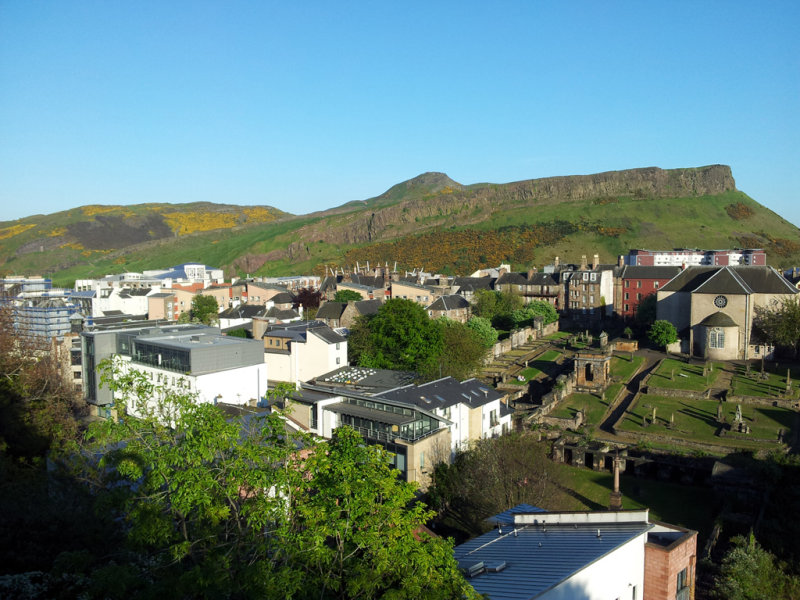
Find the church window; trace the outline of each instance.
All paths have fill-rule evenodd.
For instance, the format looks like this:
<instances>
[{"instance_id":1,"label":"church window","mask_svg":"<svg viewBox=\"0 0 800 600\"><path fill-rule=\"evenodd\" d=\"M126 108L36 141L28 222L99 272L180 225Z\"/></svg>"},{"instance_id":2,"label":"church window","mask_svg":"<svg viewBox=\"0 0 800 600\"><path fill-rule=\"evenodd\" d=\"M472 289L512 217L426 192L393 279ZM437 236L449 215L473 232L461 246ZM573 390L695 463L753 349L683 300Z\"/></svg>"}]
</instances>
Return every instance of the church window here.
<instances>
[{"instance_id":1,"label":"church window","mask_svg":"<svg viewBox=\"0 0 800 600\"><path fill-rule=\"evenodd\" d=\"M720 328L715 328L710 331L709 346L712 348L724 348L725 337L724 331Z\"/></svg>"}]
</instances>

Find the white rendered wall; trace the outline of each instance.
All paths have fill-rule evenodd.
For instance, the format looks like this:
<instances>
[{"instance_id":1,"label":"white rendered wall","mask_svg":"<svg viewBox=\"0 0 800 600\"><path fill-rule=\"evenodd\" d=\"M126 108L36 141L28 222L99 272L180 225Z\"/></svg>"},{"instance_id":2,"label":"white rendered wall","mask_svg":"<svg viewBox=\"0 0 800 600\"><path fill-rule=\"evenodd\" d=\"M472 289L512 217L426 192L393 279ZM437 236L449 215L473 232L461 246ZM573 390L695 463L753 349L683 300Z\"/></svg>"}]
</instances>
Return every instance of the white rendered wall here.
<instances>
[{"instance_id":1,"label":"white rendered wall","mask_svg":"<svg viewBox=\"0 0 800 600\"><path fill-rule=\"evenodd\" d=\"M634 585L636 588L636 600L643 598L644 564L646 533L642 533L628 543L586 567L552 589L536 598L543 600L632 600Z\"/></svg>"}]
</instances>

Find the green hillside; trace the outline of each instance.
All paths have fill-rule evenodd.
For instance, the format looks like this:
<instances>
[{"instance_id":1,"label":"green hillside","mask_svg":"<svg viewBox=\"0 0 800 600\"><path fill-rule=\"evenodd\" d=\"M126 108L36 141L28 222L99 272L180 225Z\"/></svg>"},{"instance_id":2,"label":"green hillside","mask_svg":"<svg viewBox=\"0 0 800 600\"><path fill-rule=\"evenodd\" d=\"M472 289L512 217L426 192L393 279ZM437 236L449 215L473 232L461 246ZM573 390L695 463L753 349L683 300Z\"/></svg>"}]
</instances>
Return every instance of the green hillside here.
<instances>
[{"instance_id":1,"label":"green hillside","mask_svg":"<svg viewBox=\"0 0 800 600\"><path fill-rule=\"evenodd\" d=\"M600 254L602 262L611 262L631 248L696 248L765 247L770 265L778 267L800 264L800 230L737 189L728 167L716 165L694 169L637 169L584 176L558 177L501 184L477 184L464 187L440 173L428 173L394 186L378 197L306 216L291 216L270 207L244 207L207 204L112 207L92 206L0 224L0 273L49 274L58 284L69 285L76 279L197 261L226 268L226 275L272 275L324 272L324 265L349 266L361 261L398 263L401 268L423 267L429 270L462 273L508 261L517 269L549 263L555 255L566 261L578 261L581 254Z\"/></svg>"}]
</instances>

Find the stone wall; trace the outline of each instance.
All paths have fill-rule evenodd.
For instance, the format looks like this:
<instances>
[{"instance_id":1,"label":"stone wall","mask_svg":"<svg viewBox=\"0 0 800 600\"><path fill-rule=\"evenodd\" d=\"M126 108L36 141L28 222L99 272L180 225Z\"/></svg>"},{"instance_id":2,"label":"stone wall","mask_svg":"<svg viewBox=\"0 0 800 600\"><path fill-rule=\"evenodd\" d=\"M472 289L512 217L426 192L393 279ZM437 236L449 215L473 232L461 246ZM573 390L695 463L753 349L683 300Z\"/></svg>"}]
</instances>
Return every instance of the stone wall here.
<instances>
[{"instance_id":1,"label":"stone wall","mask_svg":"<svg viewBox=\"0 0 800 600\"><path fill-rule=\"evenodd\" d=\"M499 357L517 348L529 343L530 340L538 340L559 331L559 322L558 321L543 326L541 329L531 326L512 331L507 339L498 341L487 353L487 362Z\"/></svg>"}]
</instances>

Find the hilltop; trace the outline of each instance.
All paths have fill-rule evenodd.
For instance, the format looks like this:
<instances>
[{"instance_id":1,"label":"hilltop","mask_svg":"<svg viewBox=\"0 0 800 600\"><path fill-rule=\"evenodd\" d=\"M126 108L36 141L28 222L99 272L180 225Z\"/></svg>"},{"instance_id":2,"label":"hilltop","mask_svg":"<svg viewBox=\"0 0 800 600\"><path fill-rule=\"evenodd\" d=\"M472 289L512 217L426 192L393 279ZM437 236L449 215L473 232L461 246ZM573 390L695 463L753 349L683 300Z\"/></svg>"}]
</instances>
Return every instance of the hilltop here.
<instances>
[{"instance_id":1,"label":"hilltop","mask_svg":"<svg viewBox=\"0 0 800 600\"><path fill-rule=\"evenodd\" d=\"M464 185L441 173L426 173L392 186L379 196L306 215L292 215L267 206L249 207L203 203L184 205L87 206L64 212L0 223L0 271L7 273L46 273L67 284L74 278L159 267L193 260L226 268L227 273L271 275L324 270L323 265L351 265L357 261L394 262L402 266L463 273L482 266L511 262L516 269L547 262L555 256L574 261L582 254L599 253L606 262L633 247L662 248L685 247L765 247L770 264L781 266L800 263L800 230L737 189L730 168L721 164L703 167L665 170L653 167L583 175L533 179L503 184L483 183Z\"/></svg>"}]
</instances>

